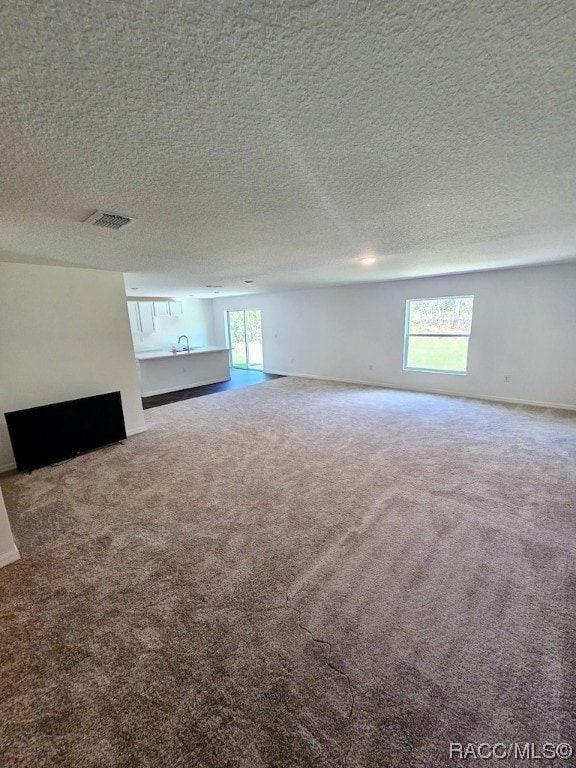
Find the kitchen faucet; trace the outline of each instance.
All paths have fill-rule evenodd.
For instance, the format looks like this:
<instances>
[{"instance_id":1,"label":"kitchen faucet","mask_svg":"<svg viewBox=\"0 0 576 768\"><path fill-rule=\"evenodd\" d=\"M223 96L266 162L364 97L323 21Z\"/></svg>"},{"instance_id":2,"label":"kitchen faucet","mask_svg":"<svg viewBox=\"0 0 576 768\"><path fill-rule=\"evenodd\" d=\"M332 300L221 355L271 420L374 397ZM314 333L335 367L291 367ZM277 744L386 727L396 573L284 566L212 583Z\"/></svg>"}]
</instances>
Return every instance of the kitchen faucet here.
<instances>
[{"instance_id":1,"label":"kitchen faucet","mask_svg":"<svg viewBox=\"0 0 576 768\"><path fill-rule=\"evenodd\" d=\"M184 338L186 339L186 346L184 347L184 351L190 352L189 341L189 340L187 336L186 335L182 335L178 338L178 342L176 343L180 344L181 339Z\"/></svg>"}]
</instances>

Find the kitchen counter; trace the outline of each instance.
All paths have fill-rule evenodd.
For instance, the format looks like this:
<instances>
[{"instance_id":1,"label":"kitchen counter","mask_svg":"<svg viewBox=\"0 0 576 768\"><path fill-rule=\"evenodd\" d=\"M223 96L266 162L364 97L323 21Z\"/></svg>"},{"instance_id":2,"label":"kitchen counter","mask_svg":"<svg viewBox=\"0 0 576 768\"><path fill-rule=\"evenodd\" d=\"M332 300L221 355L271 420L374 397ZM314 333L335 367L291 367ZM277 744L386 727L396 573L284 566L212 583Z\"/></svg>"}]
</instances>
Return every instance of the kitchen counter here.
<instances>
[{"instance_id":1,"label":"kitchen counter","mask_svg":"<svg viewBox=\"0 0 576 768\"><path fill-rule=\"evenodd\" d=\"M223 347L210 346L206 347L191 348L189 351L179 351L175 353L169 351L153 350L135 353L136 360L145 360L167 358L179 358L183 356L202 354L214 352L220 352L224 351L228 352L231 348Z\"/></svg>"},{"instance_id":2,"label":"kitchen counter","mask_svg":"<svg viewBox=\"0 0 576 768\"><path fill-rule=\"evenodd\" d=\"M135 353L141 392L144 397L230 380L229 355L229 347L203 347L184 352L173 353L169 351L153 350Z\"/></svg>"}]
</instances>

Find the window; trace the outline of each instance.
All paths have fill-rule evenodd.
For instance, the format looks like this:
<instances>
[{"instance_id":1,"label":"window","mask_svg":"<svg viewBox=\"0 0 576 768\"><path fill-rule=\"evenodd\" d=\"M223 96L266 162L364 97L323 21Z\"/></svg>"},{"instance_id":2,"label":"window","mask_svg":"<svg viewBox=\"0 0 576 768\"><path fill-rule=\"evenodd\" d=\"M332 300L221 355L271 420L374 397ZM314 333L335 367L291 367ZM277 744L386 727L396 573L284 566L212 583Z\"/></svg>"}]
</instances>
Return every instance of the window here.
<instances>
[{"instance_id":1,"label":"window","mask_svg":"<svg viewBox=\"0 0 576 768\"><path fill-rule=\"evenodd\" d=\"M467 369L468 348L472 322L473 296L454 296L438 298L406 300L406 315L404 357L404 370L426 371L456 374L465 374Z\"/></svg>"},{"instance_id":2,"label":"window","mask_svg":"<svg viewBox=\"0 0 576 768\"><path fill-rule=\"evenodd\" d=\"M231 349L231 366L237 368L263 370L262 323L260 310L226 311L227 325L227 339Z\"/></svg>"}]
</instances>

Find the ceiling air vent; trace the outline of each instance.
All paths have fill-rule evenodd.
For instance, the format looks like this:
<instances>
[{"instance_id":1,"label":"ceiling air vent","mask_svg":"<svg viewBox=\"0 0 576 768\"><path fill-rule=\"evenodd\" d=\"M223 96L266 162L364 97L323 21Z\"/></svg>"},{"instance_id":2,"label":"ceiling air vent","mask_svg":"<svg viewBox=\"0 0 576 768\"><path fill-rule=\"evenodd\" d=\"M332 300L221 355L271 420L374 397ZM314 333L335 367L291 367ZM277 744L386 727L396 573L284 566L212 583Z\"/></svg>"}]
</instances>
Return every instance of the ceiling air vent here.
<instances>
[{"instance_id":1,"label":"ceiling air vent","mask_svg":"<svg viewBox=\"0 0 576 768\"><path fill-rule=\"evenodd\" d=\"M121 215L113 213L100 211L96 211L84 221L96 226L117 230L130 224L134 219Z\"/></svg>"}]
</instances>

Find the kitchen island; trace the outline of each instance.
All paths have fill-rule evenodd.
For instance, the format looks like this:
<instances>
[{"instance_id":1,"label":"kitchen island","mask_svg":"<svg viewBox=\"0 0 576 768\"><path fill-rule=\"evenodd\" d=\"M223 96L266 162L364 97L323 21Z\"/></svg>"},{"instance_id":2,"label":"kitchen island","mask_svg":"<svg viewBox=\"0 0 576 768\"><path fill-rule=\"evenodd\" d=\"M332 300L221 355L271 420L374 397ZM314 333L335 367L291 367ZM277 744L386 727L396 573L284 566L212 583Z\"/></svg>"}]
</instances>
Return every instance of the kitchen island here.
<instances>
[{"instance_id":1,"label":"kitchen island","mask_svg":"<svg viewBox=\"0 0 576 768\"><path fill-rule=\"evenodd\" d=\"M135 353L142 397L146 397L208 384L230 380L229 354L229 347L202 347L175 353L167 351L154 350Z\"/></svg>"}]
</instances>

